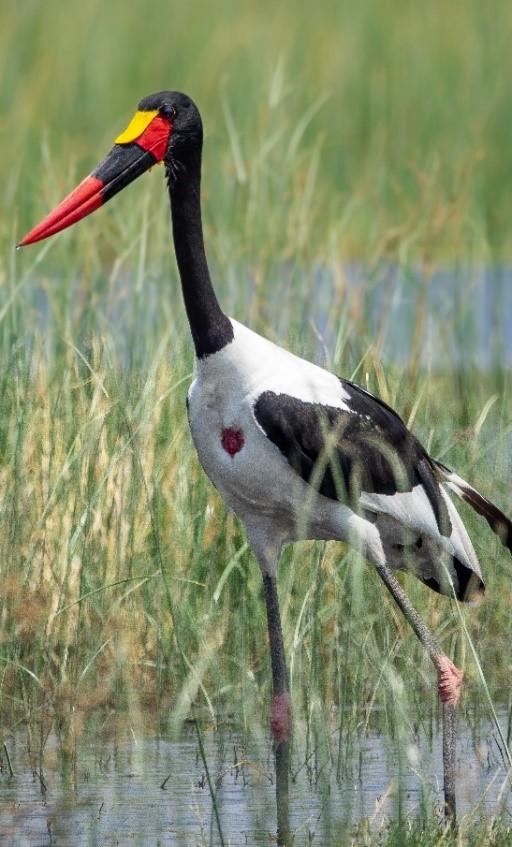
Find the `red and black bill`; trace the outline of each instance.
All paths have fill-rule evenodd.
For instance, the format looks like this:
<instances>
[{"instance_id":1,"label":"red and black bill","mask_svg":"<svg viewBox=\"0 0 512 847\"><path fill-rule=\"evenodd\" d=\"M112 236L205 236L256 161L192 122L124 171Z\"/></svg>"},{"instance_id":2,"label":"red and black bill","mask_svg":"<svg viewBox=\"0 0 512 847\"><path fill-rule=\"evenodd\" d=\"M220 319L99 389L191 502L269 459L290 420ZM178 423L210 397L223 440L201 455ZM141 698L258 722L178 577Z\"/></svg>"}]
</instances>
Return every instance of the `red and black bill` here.
<instances>
[{"instance_id":1,"label":"red and black bill","mask_svg":"<svg viewBox=\"0 0 512 847\"><path fill-rule=\"evenodd\" d=\"M70 226L94 211L105 203L134 180L163 159L168 148L172 127L170 120L157 112L137 112L127 129L120 135L111 151L99 166L87 177L50 213L37 225L24 236L17 246L22 247L42 240Z\"/></svg>"}]
</instances>

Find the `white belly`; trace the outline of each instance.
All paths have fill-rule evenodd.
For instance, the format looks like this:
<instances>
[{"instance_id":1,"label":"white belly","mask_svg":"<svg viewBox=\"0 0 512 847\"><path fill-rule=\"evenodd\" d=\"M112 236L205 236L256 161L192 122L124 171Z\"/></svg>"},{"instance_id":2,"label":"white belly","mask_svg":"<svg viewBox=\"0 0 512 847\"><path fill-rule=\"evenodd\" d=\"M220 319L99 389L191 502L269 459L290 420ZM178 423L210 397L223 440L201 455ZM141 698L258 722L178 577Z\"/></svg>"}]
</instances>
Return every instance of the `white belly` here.
<instances>
[{"instance_id":1,"label":"white belly","mask_svg":"<svg viewBox=\"0 0 512 847\"><path fill-rule=\"evenodd\" d=\"M290 470L288 464L277 448L265 436L256 424L247 400L236 403L222 385L216 385L215 391L210 391L197 381L192 385L189 395L189 421L193 441L203 468L229 507L243 519L252 514L272 514L277 507L280 511L289 511L288 497L282 484L283 476L288 476ZM243 441L241 448L232 455L223 446L222 435L225 430L232 430L240 434Z\"/></svg>"},{"instance_id":2,"label":"white belly","mask_svg":"<svg viewBox=\"0 0 512 847\"><path fill-rule=\"evenodd\" d=\"M227 504L245 523L249 531L265 526L279 537L280 543L300 539L344 539L348 537L350 519L356 517L348 507L317 494L293 469L279 450L264 434L257 424L252 413L252 404L247 396L240 395L236 400L228 387L217 382L213 391L196 379L189 392L189 421L192 436L202 467ZM243 445L233 456L223 447L222 434L226 430L234 430L243 437Z\"/></svg>"},{"instance_id":3,"label":"white belly","mask_svg":"<svg viewBox=\"0 0 512 847\"><path fill-rule=\"evenodd\" d=\"M347 506L319 494L297 474L275 444L267 438L254 417L253 406L262 391L270 390L279 393L289 393L308 402L322 402L332 406L343 406L343 397L337 377L288 353L233 321L235 340L221 351L198 362L198 377L189 390L188 410L191 433L202 467L227 504L245 524L254 552L261 551L271 536L276 548L289 541L301 539L326 539L349 540L358 546L358 538L367 540L367 529L378 538L371 526ZM232 456L223 443L224 430L235 431L243 440L243 444Z\"/></svg>"}]
</instances>

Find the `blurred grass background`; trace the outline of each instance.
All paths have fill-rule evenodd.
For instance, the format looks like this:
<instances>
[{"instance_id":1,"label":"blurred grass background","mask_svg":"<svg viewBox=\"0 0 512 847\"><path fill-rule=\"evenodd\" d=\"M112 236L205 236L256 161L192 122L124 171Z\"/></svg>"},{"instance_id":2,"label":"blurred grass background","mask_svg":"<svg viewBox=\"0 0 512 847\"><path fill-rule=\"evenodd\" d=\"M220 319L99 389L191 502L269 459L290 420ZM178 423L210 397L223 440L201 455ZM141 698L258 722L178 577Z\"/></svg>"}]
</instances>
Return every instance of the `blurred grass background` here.
<instances>
[{"instance_id":1,"label":"blurred grass background","mask_svg":"<svg viewBox=\"0 0 512 847\"><path fill-rule=\"evenodd\" d=\"M44 145L58 164L54 192L68 185L68 168L88 169L107 148L145 93L167 87L189 91L201 107L206 127L206 167L208 186L207 220L222 225L250 251L265 249L259 234L267 231L267 209L259 202L247 218L252 168L283 167L290 152L317 150L313 207L317 235L335 232L345 250L367 257L371 248L384 243L391 249L413 232L415 252L474 255L510 254L510 193L507 189L512 160L510 91L512 11L504 0L488 5L472 0L420 4L406 0L363 0L358 3L325 0L316 8L305 2L258 3L222 1L206 6L196 0L183 4L153 0L148 3L70 3L6 0L2 3L0 134L4 224L11 232L13 207L22 231L52 198ZM283 249L288 243L288 215L271 219L275 245ZM298 191L306 174L299 168L290 178ZM317 236L307 249L319 252ZM237 137L238 157L228 141Z\"/></svg>"},{"instance_id":2,"label":"blurred grass background","mask_svg":"<svg viewBox=\"0 0 512 847\"><path fill-rule=\"evenodd\" d=\"M511 511L510 456L512 417L508 368L428 368L415 348L406 364L385 362L366 307L365 288L378 285L382 263L400 268L413 290L426 290L435 269L492 267L510 262L512 131L512 8L508 2L372 0L353 2L227 2L70 3L2 0L0 37L0 329L1 627L0 708L5 738L21 722L56 721L64 746L76 744L76 722L97 709L116 709L143 728L148 710L172 709L176 727L198 706L215 720L228 710L246 727L266 720L270 681L260 577L238 523L226 510L198 467L186 424L185 399L194 363L169 237L168 204L159 167L74 230L16 255L15 241L98 163L146 93L164 88L184 90L198 102L205 123L204 214L207 248L219 293L228 312L297 352L363 383L394 405L434 453ZM284 554L280 575L285 634L291 665L296 715L304 721L307 742L341 774L350 756L350 739L375 722L398 745L422 712L426 726L439 718L431 667L371 573L339 546L302 544ZM469 514L468 520L489 584L488 597L480 609L463 612L487 675L490 692L507 710L512 734L510 561L495 538ZM414 602L466 673L465 714L476 728L488 707L454 607L407 578ZM320 355L309 306L326 268L334 291L328 314L334 342ZM335 752L325 740L325 709L338 705L343 739ZM472 349L463 308L452 334ZM410 327L420 336L426 301L420 297ZM359 291L347 285L346 268L355 265L362 271ZM398 695L393 669L414 683Z\"/></svg>"}]
</instances>

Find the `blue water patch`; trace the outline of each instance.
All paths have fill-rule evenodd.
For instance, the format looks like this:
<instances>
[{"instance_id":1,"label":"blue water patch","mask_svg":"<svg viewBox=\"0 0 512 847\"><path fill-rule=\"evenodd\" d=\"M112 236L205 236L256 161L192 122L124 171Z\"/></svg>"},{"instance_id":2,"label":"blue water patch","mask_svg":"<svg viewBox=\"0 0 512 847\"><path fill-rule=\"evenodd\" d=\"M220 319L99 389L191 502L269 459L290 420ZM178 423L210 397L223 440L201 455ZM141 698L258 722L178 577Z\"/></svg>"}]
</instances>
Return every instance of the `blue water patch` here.
<instances>
[{"instance_id":1,"label":"blue water patch","mask_svg":"<svg viewBox=\"0 0 512 847\"><path fill-rule=\"evenodd\" d=\"M418 270L381 263L371 271L360 265L346 265L338 277L328 268L321 266L316 269L314 285L307 305L310 322L317 327L324 344L329 348L334 344L339 331L341 310L349 312L347 332L365 332L365 342L376 346L383 361L398 364L406 364L417 355L422 365L446 370L474 367L485 370L512 365L512 268L449 268L426 274ZM337 312L333 310L333 303L339 303Z\"/></svg>"},{"instance_id":2,"label":"blue water patch","mask_svg":"<svg viewBox=\"0 0 512 847\"><path fill-rule=\"evenodd\" d=\"M228 274L212 271L221 302L230 315L276 340L293 347L299 355L307 355L328 367L338 348L353 350L356 361L371 345L384 363L405 365L415 360L425 367L448 371L475 367L481 370L501 369L512 365L512 267L450 267L431 273L382 261L372 267L354 263L330 267L320 262L307 269L288 262L262 272L234 264ZM81 275L68 281L46 279L43 285L35 278L24 285L18 304L25 335L35 327L46 333L53 331L62 338L63 326L79 347L96 335L115 339L115 354L124 363L142 363L155 352L147 344L158 344L164 334L171 336L184 331L186 319L176 272L146 269L143 280L128 274L106 274L85 280ZM53 302L53 291L67 291L66 302Z\"/></svg>"},{"instance_id":3,"label":"blue water patch","mask_svg":"<svg viewBox=\"0 0 512 847\"><path fill-rule=\"evenodd\" d=\"M204 766L194 734L185 730L179 738L133 732L119 726L113 736L86 730L74 737L74 756L62 749L56 733L47 734L35 761L24 729L7 736L13 776L4 769L0 772L0 844L45 847L68 844L95 847L157 847L187 847L220 843ZM395 743L371 730L359 735L345 758L340 780L336 775L337 730L328 735L329 744L318 749L313 760L304 746L305 727L296 727L290 786L290 822L296 845L320 845L350 843L334 838L335 831L345 832L365 818L373 832L385 831L387 822L397 819L399 803L410 817L419 818L422 808L441 809L442 747L437 725L426 735L404 729L402 754ZM203 742L226 846L241 847L275 844L275 780L272 746L267 732L249 733L232 727L203 733ZM458 728L457 799L460 818L468 822L492 816L501 810L507 823L511 821L510 794L506 767L494 728L484 721L474 728L461 719ZM507 711L500 713L501 722L506 726Z\"/></svg>"}]
</instances>

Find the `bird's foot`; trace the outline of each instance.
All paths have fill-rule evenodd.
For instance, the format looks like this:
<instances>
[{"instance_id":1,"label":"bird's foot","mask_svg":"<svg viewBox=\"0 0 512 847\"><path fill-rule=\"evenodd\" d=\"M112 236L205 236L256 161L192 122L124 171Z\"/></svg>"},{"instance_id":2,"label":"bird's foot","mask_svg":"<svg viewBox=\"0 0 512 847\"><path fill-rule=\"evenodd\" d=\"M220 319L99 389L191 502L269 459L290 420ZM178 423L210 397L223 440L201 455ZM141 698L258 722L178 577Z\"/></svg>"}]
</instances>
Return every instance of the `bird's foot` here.
<instances>
[{"instance_id":1,"label":"bird's foot","mask_svg":"<svg viewBox=\"0 0 512 847\"><path fill-rule=\"evenodd\" d=\"M282 693L274 696L272 701L271 720L271 726L274 739L277 745L289 739L291 735L292 721L292 708L290 694L286 691Z\"/></svg>"},{"instance_id":2,"label":"bird's foot","mask_svg":"<svg viewBox=\"0 0 512 847\"><path fill-rule=\"evenodd\" d=\"M438 675L438 688L439 696L442 702L447 705L456 706L459 700L461 692L463 674L451 661L447 656L443 655L436 660L436 667Z\"/></svg>"}]
</instances>

